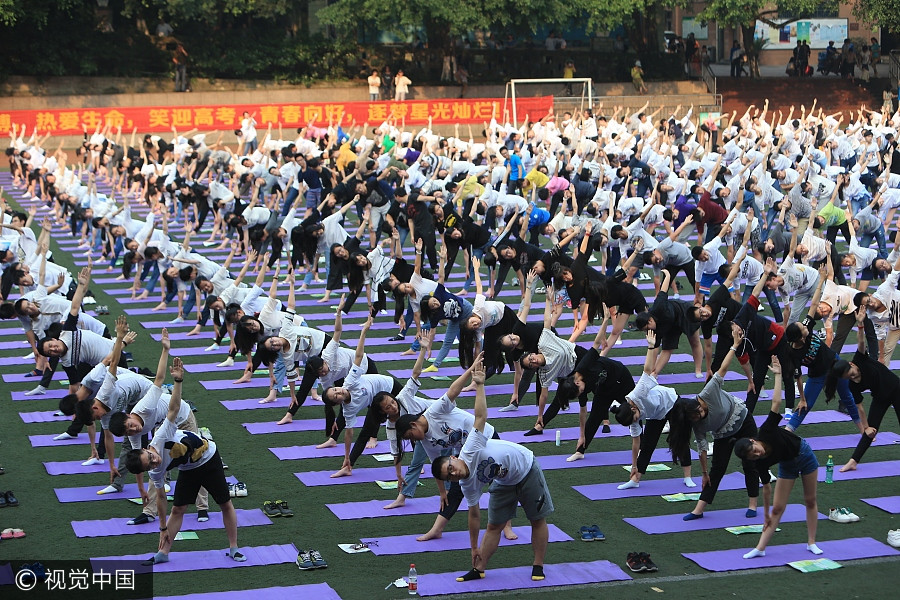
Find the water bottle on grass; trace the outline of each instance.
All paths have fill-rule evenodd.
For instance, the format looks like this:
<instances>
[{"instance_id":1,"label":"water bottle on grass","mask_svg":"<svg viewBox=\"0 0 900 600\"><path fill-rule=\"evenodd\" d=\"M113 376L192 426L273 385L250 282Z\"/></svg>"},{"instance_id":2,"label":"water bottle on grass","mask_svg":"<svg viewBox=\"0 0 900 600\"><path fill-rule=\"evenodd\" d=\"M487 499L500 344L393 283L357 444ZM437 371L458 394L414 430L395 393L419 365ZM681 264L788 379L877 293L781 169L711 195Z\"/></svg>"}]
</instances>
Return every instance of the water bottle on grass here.
<instances>
[{"instance_id":1,"label":"water bottle on grass","mask_svg":"<svg viewBox=\"0 0 900 600\"><path fill-rule=\"evenodd\" d=\"M409 595L418 595L417 586L417 572L415 566L415 564L411 564L408 576L408 591Z\"/></svg>"},{"instance_id":2,"label":"water bottle on grass","mask_svg":"<svg viewBox=\"0 0 900 600\"><path fill-rule=\"evenodd\" d=\"M826 463L826 467L825 484L832 484L833 482L834 464L832 455L829 455Z\"/></svg>"}]
</instances>

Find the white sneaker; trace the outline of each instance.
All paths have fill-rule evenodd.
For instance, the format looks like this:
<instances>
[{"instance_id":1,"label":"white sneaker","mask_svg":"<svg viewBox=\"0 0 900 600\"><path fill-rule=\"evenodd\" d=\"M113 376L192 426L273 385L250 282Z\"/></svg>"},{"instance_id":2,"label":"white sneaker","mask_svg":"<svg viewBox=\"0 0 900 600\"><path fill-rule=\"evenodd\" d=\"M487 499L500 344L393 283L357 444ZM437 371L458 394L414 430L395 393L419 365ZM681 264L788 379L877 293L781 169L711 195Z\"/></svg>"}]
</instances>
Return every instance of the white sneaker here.
<instances>
[{"instance_id":1,"label":"white sneaker","mask_svg":"<svg viewBox=\"0 0 900 600\"><path fill-rule=\"evenodd\" d=\"M844 512L845 509L839 508L831 508L828 515L829 520L839 523L847 523L851 522L851 518L846 514Z\"/></svg>"},{"instance_id":2,"label":"white sneaker","mask_svg":"<svg viewBox=\"0 0 900 600\"><path fill-rule=\"evenodd\" d=\"M96 299L92 296L86 296L85 298L84 296L82 303L86 305L89 305L96 304Z\"/></svg>"},{"instance_id":3,"label":"white sneaker","mask_svg":"<svg viewBox=\"0 0 900 600\"><path fill-rule=\"evenodd\" d=\"M889 530L887 538L887 543L891 546L896 548L900 548L900 529L895 530Z\"/></svg>"},{"instance_id":4,"label":"white sneaker","mask_svg":"<svg viewBox=\"0 0 900 600\"><path fill-rule=\"evenodd\" d=\"M784 417L785 419L789 419L791 418L793 413L792 409L789 408L785 408Z\"/></svg>"},{"instance_id":5,"label":"white sneaker","mask_svg":"<svg viewBox=\"0 0 900 600\"><path fill-rule=\"evenodd\" d=\"M212 343L209 347L205 348L204 352L209 352L214 351L219 349L220 345L216 343Z\"/></svg>"},{"instance_id":6,"label":"white sneaker","mask_svg":"<svg viewBox=\"0 0 900 600\"><path fill-rule=\"evenodd\" d=\"M184 318L179 316L174 319L170 321L170 324L177 324L184 323Z\"/></svg>"},{"instance_id":7,"label":"white sneaker","mask_svg":"<svg viewBox=\"0 0 900 600\"><path fill-rule=\"evenodd\" d=\"M31 360L35 358L34 352L32 352L27 355L23 357L23 360Z\"/></svg>"},{"instance_id":8,"label":"white sneaker","mask_svg":"<svg viewBox=\"0 0 900 600\"><path fill-rule=\"evenodd\" d=\"M764 306L760 304L758 307L758 312L763 312L765 310Z\"/></svg>"},{"instance_id":9,"label":"white sneaker","mask_svg":"<svg viewBox=\"0 0 900 600\"><path fill-rule=\"evenodd\" d=\"M67 433L68 432L64 432L52 438L56 441L59 441L75 439L78 436L73 436Z\"/></svg>"},{"instance_id":10,"label":"white sneaker","mask_svg":"<svg viewBox=\"0 0 900 600\"><path fill-rule=\"evenodd\" d=\"M105 463L105 459L101 459L94 457L92 457L86 461L82 462L82 466L89 466L103 464Z\"/></svg>"},{"instance_id":11,"label":"white sneaker","mask_svg":"<svg viewBox=\"0 0 900 600\"><path fill-rule=\"evenodd\" d=\"M662 433L669 433L670 429L670 425L668 421L667 420L662 430Z\"/></svg>"},{"instance_id":12,"label":"white sneaker","mask_svg":"<svg viewBox=\"0 0 900 600\"><path fill-rule=\"evenodd\" d=\"M217 367L223 368L226 367L230 367L234 365L234 360L230 355L227 359L222 362L218 364L217 363Z\"/></svg>"},{"instance_id":13,"label":"white sneaker","mask_svg":"<svg viewBox=\"0 0 900 600\"><path fill-rule=\"evenodd\" d=\"M97 492L98 495L103 495L117 493L121 491L121 490L112 485L110 485Z\"/></svg>"},{"instance_id":14,"label":"white sneaker","mask_svg":"<svg viewBox=\"0 0 900 600\"><path fill-rule=\"evenodd\" d=\"M508 412L517 411L519 407L518 404L512 403L509 404L499 409L499 412Z\"/></svg>"},{"instance_id":15,"label":"white sneaker","mask_svg":"<svg viewBox=\"0 0 900 600\"><path fill-rule=\"evenodd\" d=\"M847 508L841 508L840 510L842 511L844 515L846 515L850 522L858 522L861 518Z\"/></svg>"}]
</instances>

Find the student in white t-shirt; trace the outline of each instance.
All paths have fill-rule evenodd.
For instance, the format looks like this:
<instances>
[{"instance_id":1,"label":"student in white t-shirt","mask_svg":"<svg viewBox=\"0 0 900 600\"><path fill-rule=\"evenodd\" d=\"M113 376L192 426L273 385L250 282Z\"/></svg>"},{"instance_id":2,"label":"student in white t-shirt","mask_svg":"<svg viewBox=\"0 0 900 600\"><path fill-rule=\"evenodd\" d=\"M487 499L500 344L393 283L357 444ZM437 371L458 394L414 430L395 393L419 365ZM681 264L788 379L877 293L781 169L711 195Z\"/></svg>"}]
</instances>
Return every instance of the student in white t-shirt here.
<instances>
[{"instance_id":1,"label":"student in white t-shirt","mask_svg":"<svg viewBox=\"0 0 900 600\"><path fill-rule=\"evenodd\" d=\"M181 407L181 397L184 372L181 360L176 357L170 370L174 381L166 420L157 430L148 448L131 450L127 456L126 463L128 470L135 474L149 471L151 480L155 486L160 518L159 552L142 564L149 566L169 561L169 553L174 540L181 528L186 507L194 501L201 487L206 488L220 507L229 543L228 556L238 562L246 562L246 558L237 548L237 516L231 500L222 462L215 443L195 433L177 429L176 424ZM164 487L166 472L176 468L180 471L171 513L166 521L167 498Z\"/></svg>"},{"instance_id":2,"label":"student in white t-shirt","mask_svg":"<svg viewBox=\"0 0 900 600\"><path fill-rule=\"evenodd\" d=\"M554 509L549 489L532 451L521 445L501 440L489 439L486 434L487 407L484 387L485 373L480 356L476 360L473 380L476 386L475 421L458 457L441 456L432 463L432 472L436 479L460 483L469 508L469 531L472 544L472 569L456 580L461 582L483 578L488 564L499 543L500 535L505 523L515 516L517 504L521 504L532 526L532 544L534 552L532 581L544 580L543 564L548 540L548 529L546 519ZM486 484L491 485L487 527L480 547L477 546L481 519L479 501Z\"/></svg>"}]
</instances>

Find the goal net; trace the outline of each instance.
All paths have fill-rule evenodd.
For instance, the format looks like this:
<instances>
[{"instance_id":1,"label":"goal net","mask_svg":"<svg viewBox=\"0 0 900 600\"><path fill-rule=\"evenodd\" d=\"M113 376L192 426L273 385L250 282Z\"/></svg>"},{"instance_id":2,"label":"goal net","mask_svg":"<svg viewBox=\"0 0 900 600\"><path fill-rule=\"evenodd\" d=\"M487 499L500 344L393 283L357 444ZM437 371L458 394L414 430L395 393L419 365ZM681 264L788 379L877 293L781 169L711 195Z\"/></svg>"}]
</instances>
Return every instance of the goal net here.
<instances>
[{"instance_id":1,"label":"goal net","mask_svg":"<svg viewBox=\"0 0 900 600\"><path fill-rule=\"evenodd\" d=\"M517 122L519 117L525 116L520 106L522 98L541 96L554 96L554 108L561 106L577 109L589 108L593 106L593 91L592 78L535 78L533 79L512 79L507 82L504 100L504 111L510 115L513 121Z\"/></svg>"}]
</instances>

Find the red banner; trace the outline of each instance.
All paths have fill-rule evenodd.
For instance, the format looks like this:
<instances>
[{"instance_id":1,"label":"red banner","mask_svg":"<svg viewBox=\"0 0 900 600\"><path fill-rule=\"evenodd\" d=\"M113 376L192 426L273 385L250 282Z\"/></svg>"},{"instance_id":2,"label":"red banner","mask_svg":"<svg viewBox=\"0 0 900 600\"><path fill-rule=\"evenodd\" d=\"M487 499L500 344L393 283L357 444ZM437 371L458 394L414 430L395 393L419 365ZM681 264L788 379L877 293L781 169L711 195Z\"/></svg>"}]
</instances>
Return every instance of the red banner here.
<instances>
[{"instance_id":1,"label":"red banner","mask_svg":"<svg viewBox=\"0 0 900 600\"><path fill-rule=\"evenodd\" d=\"M19 127L24 123L30 132L36 127L40 134L78 135L85 126L90 133L99 125L110 124L113 128L121 126L124 133L136 128L141 133L171 131L173 126L180 130L198 129L202 130L239 129L243 111L254 113L260 129L266 128L270 124L296 128L311 123L320 127L337 122L343 115L343 124L367 122L374 125L393 117L398 123L404 120L407 125L425 125L430 117L435 125L481 123L489 121L493 114L499 120L503 117L504 99L464 99L411 100L404 102L336 102L250 105L106 107L75 109L27 110L0 111L0 131L8 132L14 123ZM552 96L517 99L517 115L543 116L554 105Z\"/></svg>"}]
</instances>

